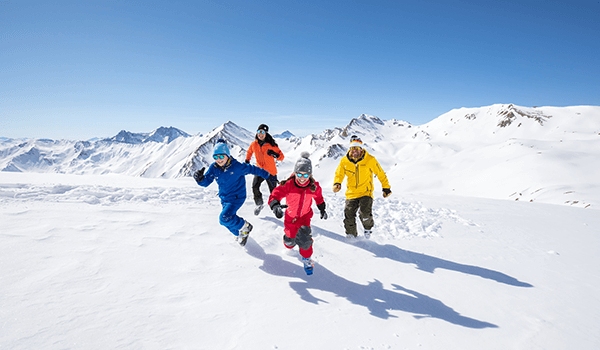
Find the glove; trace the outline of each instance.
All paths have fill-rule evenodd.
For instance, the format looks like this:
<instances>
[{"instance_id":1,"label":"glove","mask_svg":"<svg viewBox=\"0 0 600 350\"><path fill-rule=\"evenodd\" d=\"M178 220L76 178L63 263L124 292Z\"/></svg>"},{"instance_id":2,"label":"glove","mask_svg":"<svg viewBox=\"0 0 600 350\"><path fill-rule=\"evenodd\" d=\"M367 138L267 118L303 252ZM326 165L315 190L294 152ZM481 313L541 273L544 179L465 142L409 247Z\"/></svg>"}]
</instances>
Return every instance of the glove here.
<instances>
[{"instance_id":1,"label":"glove","mask_svg":"<svg viewBox=\"0 0 600 350\"><path fill-rule=\"evenodd\" d=\"M283 211L284 208L288 206L282 206L279 201L275 200L273 200L269 205L273 212L277 218L282 218L284 214Z\"/></svg>"},{"instance_id":2,"label":"glove","mask_svg":"<svg viewBox=\"0 0 600 350\"><path fill-rule=\"evenodd\" d=\"M383 197L386 198L390 195L391 195L392 191L391 193L391 189L387 188L384 188L383 191Z\"/></svg>"},{"instance_id":3,"label":"glove","mask_svg":"<svg viewBox=\"0 0 600 350\"><path fill-rule=\"evenodd\" d=\"M246 164L249 164L250 162L249 158L248 160L247 158L245 161Z\"/></svg>"},{"instance_id":4,"label":"glove","mask_svg":"<svg viewBox=\"0 0 600 350\"><path fill-rule=\"evenodd\" d=\"M340 191L341 189L341 184L337 183L333 185L333 192L336 193Z\"/></svg>"},{"instance_id":5,"label":"glove","mask_svg":"<svg viewBox=\"0 0 600 350\"><path fill-rule=\"evenodd\" d=\"M323 211L320 211L320 218L324 220L327 220L328 216L327 212L325 210L321 210Z\"/></svg>"},{"instance_id":6,"label":"glove","mask_svg":"<svg viewBox=\"0 0 600 350\"><path fill-rule=\"evenodd\" d=\"M195 172L193 176L197 183L201 182L204 178L204 175L205 167L203 167L203 168Z\"/></svg>"},{"instance_id":7,"label":"glove","mask_svg":"<svg viewBox=\"0 0 600 350\"><path fill-rule=\"evenodd\" d=\"M267 155L274 156L272 157L277 158L281 155L280 154L276 152L271 149L268 149L267 151Z\"/></svg>"},{"instance_id":8,"label":"glove","mask_svg":"<svg viewBox=\"0 0 600 350\"><path fill-rule=\"evenodd\" d=\"M328 216L325 210L326 208L326 204L327 203L323 202L317 205L318 210L319 208L320 214L320 218L325 220L329 217Z\"/></svg>"}]
</instances>

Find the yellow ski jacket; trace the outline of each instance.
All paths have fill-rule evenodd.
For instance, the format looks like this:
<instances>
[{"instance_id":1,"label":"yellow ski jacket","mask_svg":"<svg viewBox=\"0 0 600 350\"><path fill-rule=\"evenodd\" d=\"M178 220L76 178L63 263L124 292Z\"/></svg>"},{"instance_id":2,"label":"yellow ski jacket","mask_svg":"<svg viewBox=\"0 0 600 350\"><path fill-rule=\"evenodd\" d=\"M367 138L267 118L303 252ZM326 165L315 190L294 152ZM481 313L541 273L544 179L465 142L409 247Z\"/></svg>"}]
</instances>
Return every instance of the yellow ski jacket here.
<instances>
[{"instance_id":1,"label":"yellow ski jacket","mask_svg":"<svg viewBox=\"0 0 600 350\"><path fill-rule=\"evenodd\" d=\"M390 188L389 182L385 173L376 159L365 151L363 158L355 162L351 160L348 152L341 160L335 173L334 184L342 184L345 176L348 176L347 185L347 189L345 194L347 199L359 198L365 196L369 196L373 197L374 184L373 183L373 175L377 176L383 188Z\"/></svg>"}]
</instances>

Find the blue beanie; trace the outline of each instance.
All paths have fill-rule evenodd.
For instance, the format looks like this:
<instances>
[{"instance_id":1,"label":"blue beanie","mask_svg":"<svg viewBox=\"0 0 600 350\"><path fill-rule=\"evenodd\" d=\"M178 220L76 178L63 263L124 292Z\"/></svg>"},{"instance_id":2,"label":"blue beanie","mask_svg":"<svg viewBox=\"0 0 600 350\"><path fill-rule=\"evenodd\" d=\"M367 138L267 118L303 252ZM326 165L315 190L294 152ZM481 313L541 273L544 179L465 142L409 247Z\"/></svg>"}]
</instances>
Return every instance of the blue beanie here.
<instances>
[{"instance_id":1,"label":"blue beanie","mask_svg":"<svg viewBox=\"0 0 600 350\"><path fill-rule=\"evenodd\" d=\"M215 155L224 154L228 156L229 157L230 156L230 152L228 147L224 140L223 139L219 139L215 145L213 153L213 157Z\"/></svg>"}]
</instances>

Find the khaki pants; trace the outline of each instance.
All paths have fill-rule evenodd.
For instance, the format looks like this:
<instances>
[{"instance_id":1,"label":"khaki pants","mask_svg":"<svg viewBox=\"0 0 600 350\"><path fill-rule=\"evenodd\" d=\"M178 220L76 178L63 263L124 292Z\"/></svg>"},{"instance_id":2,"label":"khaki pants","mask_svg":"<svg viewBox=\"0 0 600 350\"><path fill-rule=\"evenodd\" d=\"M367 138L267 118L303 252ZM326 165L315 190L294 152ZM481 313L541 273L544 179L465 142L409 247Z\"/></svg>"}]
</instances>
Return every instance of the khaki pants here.
<instances>
[{"instance_id":1,"label":"khaki pants","mask_svg":"<svg viewBox=\"0 0 600 350\"><path fill-rule=\"evenodd\" d=\"M357 232L356 215L358 211L362 225L365 230L371 230L374 225L374 222L372 212L373 198L369 196L363 196L363 197L351 199L347 199L345 203L344 216L344 226L347 235L357 236Z\"/></svg>"}]
</instances>

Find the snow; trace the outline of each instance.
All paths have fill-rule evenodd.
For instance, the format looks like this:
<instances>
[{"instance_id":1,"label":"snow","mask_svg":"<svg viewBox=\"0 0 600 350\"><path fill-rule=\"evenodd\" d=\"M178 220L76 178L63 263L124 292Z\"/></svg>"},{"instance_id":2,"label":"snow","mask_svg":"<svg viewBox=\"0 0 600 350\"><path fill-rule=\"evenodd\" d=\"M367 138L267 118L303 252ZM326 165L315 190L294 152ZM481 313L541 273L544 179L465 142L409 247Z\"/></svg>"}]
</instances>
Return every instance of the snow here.
<instances>
[{"instance_id":1,"label":"snow","mask_svg":"<svg viewBox=\"0 0 600 350\"><path fill-rule=\"evenodd\" d=\"M371 239L346 239L343 227L344 194L331 192L333 173L340 158L326 157L329 145L347 145L347 138L332 130L296 141L277 139L287 158L279 164L280 178L288 174L302 151L310 151L315 177L323 186L329 220L313 219L315 273L306 276L297 250L289 251L282 245L283 223L267 209L255 217L251 198L238 213L255 225L245 248L239 246L228 231L217 222L221 208L215 184L202 189L189 177L159 176L167 169L174 175L189 158L181 147L197 148L202 137L180 137L163 146L152 142L104 150L105 154L125 150L140 163L145 153L153 176L139 177L139 165L134 171L108 172L108 166L126 168L126 157L88 164L94 171L73 174L38 170L46 165L29 164L36 172L0 172L0 349L572 349L597 349L600 345L600 257L599 181L597 108L571 107L572 113L540 107L549 117L542 127L535 119L519 117L505 130L480 121L505 109L494 107L455 110L420 128L395 121L381 124L368 115L357 121L367 148L381 162L392 183L392 195L384 199L377 179L374 212L376 225ZM461 124L477 121L482 138L469 138ZM64 141L54 151L63 154L72 148ZM39 153L38 160L50 155L37 139ZM9 157L8 145L0 154ZM533 115L533 109L516 108Z\"/></svg>"}]
</instances>

